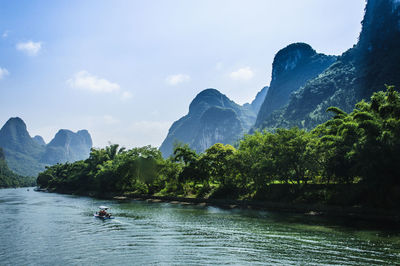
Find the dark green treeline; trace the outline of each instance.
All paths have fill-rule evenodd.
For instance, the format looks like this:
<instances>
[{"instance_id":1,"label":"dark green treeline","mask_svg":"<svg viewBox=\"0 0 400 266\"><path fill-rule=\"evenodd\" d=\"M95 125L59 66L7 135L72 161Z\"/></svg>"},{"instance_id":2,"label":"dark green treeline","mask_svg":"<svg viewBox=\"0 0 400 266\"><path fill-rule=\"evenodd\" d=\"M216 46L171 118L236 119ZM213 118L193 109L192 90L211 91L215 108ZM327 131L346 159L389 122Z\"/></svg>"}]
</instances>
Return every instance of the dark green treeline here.
<instances>
[{"instance_id":1,"label":"dark green treeline","mask_svg":"<svg viewBox=\"0 0 400 266\"><path fill-rule=\"evenodd\" d=\"M156 148L148 146L126 150L116 145L111 145L103 149L92 149L89 159L72 163L58 164L48 168L38 176L37 182L39 186L59 191L76 192L94 191L98 193L111 192L129 192L133 193L214 198L273 200L296 202L359 204L394 208L400 189L400 94L389 85L386 90L374 93L370 102L362 101L356 104L354 111L348 114L336 107L327 108L334 115L331 119L310 131L305 131L297 128L279 129L275 132L257 132L251 135L247 135L238 143L236 148L230 145L215 144L200 155L185 145L177 145L172 156L164 160Z\"/></svg>"}]
</instances>

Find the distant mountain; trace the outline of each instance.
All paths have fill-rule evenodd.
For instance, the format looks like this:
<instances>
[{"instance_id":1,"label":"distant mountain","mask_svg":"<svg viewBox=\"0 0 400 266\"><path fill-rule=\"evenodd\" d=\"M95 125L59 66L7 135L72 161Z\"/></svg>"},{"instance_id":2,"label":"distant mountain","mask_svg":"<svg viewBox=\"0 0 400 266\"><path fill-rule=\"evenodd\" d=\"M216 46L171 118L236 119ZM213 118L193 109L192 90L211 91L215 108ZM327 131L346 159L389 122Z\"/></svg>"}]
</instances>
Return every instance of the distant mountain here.
<instances>
[{"instance_id":1,"label":"distant mountain","mask_svg":"<svg viewBox=\"0 0 400 266\"><path fill-rule=\"evenodd\" d=\"M68 161L71 162L88 158L92 146L92 142L91 137L87 130L81 130L76 133L65 129L61 129L63 130L59 130L51 142L47 145L44 153L41 158L41 162L48 164L64 163Z\"/></svg>"},{"instance_id":2,"label":"distant mountain","mask_svg":"<svg viewBox=\"0 0 400 266\"><path fill-rule=\"evenodd\" d=\"M39 159L45 148L32 139L28 133L26 125L22 119L16 117L14 118L10 118L0 130L0 147L2 147L4 151L8 166L17 173L23 175L31 175L44 169L44 164L39 163L37 157Z\"/></svg>"},{"instance_id":3,"label":"distant mountain","mask_svg":"<svg viewBox=\"0 0 400 266\"><path fill-rule=\"evenodd\" d=\"M33 136L33 140L38 144L42 146L45 146L46 144L44 140L41 136L37 135L34 137Z\"/></svg>"},{"instance_id":4,"label":"distant mountain","mask_svg":"<svg viewBox=\"0 0 400 266\"><path fill-rule=\"evenodd\" d=\"M258 92L255 98L250 104L248 103L244 104L243 106L247 108L250 107L256 115L259 111L263 103L268 91L269 87L268 86L264 86L261 91Z\"/></svg>"},{"instance_id":5,"label":"distant mountain","mask_svg":"<svg viewBox=\"0 0 400 266\"><path fill-rule=\"evenodd\" d=\"M252 104L247 104L243 106L238 105L216 89L208 89L204 90L197 95L191 103L189 107L189 113L174 123L171 127L166 138L161 145L160 150L165 157L170 155L173 151L173 147L174 143L183 143L187 144L198 152L202 152L215 143L232 144L245 134L255 122L256 114L254 111L258 109L257 105L267 88L264 88L261 94L255 100Z\"/></svg>"},{"instance_id":6,"label":"distant mountain","mask_svg":"<svg viewBox=\"0 0 400 266\"><path fill-rule=\"evenodd\" d=\"M68 130L60 130L52 141L47 146L42 137L36 136L32 139L28 132L26 125L21 118L10 118L0 130L0 146L4 151L8 167L15 172L21 175L28 176L33 176L45 169L43 168L47 165L69 161L71 162L87 158L92 146L92 141L90 135L85 129L74 133Z\"/></svg>"},{"instance_id":7,"label":"distant mountain","mask_svg":"<svg viewBox=\"0 0 400 266\"><path fill-rule=\"evenodd\" d=\"M352 110L355 104L362 99L368 99L372 93L383 88L384 84L395 85L397 89L400 89L400 14L400 0L368 0L358 43L339 57L336 62L315 78L311 79L303 86L293 94L287 105L273 113L268 117L263 117L256 121L259 128L264 128L270 130L280 127L288 127L297 126L309 129L331 117L325 110L330 106L337 106L348 112Z\"/></svg>"},{"instance_id":8,"label":"distant mountain","mask_svg":"<svg viewBox=\"0 0 400 266\"><path fill-rule=\"evenodd\" d=\"M309 80L316 77L327 68L336 60L336 56L329 56L317 53L310 45L303 43L294 43L280 50L275 56L272 66L272 74L270 87L258 114L255 126L258 129L263 123L272 113L274 111L282 107L288 103L291 93L298 90L302 86Z\"/></svg>"},{"instance_id":9,"label":"distant mountain","mask_svg":"<svg viewBox=\"0 0 400 266\"><path fill-rule=\"evenodd\" d=\"M38 143L31 138L27 130L26 125L22 119L16 117L14 118L10 118L0 130L0 143L1 147L21 153L28 153L35 156L41 153L43 149Z\"/></svg>"}]
</instances>

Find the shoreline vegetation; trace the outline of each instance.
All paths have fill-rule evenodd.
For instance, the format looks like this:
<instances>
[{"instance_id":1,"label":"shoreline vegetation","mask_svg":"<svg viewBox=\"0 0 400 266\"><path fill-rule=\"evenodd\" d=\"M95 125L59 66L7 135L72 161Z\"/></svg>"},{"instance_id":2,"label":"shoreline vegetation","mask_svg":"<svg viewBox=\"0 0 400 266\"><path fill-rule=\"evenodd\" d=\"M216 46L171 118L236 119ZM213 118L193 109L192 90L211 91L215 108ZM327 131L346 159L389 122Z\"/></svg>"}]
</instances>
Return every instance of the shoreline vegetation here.
<instances>
[{"instance_id":1,"label":"shoreline vegetation","mask_svg":"<svg viewBox=\"0 0 400 266\"><path fill-rule=\"evenodd\" d=\"M127 150L114 144L102 149L92 149L88 159L71 163L59 164L49 167L38 175L37 183L40 188L53 192L119 199L140 199L152 201L166 201L219 206L229 208L239 207L303 213L310 215L330 215L365 218L369 220L399 222L400 206L400 140L400 94L391 86L387 86L387 90L374 93L370 102L362 101L356 104L354 111L349 114L335 107L327 108L334 115L331 119L309 131L302 130L298 128L278 129L274 132L257 132L246 136L234 146L216 143L203 153L199 154L187 145L176 144L173 155L165 160L158 149L148 146Z\"/></svg>"}]
</instances>

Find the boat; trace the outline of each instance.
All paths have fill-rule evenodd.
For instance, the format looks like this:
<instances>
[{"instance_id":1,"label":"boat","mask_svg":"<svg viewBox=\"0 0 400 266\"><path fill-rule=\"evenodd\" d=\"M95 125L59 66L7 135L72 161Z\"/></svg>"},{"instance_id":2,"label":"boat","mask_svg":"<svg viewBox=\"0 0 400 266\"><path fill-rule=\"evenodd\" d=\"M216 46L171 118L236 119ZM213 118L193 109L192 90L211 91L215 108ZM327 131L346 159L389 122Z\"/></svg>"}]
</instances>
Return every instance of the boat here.
<instances>
[{"instance_id":1,"label":"boat","mask_svg":"<svg viewBox=\"0 0 400 266\"><path fill-rule=\"evenodd\" d=\"M113 219L116 217L110 216L111 217L103 216L102 216L98 214L94 214L94 217L105 220L109 219Z\"/></svg>"},{"instance_id":2,"label":"boat","mask_svg":"<svg viewBox=\"0 0 400 266\"><path fill-rule=\"evenodd\" d=\"M108 219L114 219L114 218L111 213L110 213L106 211L110 208L106 206L99 206L99 210L100 209L98 212L94 213L94 217L105 220Z\"/></svg>"}]
</instances>

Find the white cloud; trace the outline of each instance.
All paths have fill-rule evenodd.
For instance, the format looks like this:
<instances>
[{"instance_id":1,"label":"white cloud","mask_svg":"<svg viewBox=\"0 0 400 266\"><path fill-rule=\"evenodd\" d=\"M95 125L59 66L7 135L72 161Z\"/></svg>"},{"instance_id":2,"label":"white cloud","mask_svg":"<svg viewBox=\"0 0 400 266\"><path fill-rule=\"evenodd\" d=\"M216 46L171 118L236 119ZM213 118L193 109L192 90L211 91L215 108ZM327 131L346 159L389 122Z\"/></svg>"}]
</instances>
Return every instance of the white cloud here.
<instances>
[{"instance_id":1,"label":"white cloud","mask_svg":"<svg viewBox=\"0 0 400 266\"><path fill-rule=\"evenodd\" d=\"M24 52L29 55L32 56L36 56L40 50L42 46L42 44L41 42L37 42L30 41L26 42L21 42L17 43L16 48L18 50Z\"/></svg>"},{"instance_id":2,"label":"white cloud","mask_svg":"<svg viewBox=\"0 0 400 266\"><path fill-rule=\"evenodd\" d=\"M121 99L123 100L127 100L131 99L133 95L132 94L131 92L127 91L123 91L121 95Z\"/></svg>"},{"instance_id":3,"label":"white cloud","mask_svg":"<svg viewBox=\"0 0 400 266\"><path fill-rule=\"evenodd\" d=\"M67 84L68 83L70 87L79 89L86 90L97 93L106 93L117 92L120 90L120 86L116 83L111 82L103 78L100 78L84 70L82 70L74 75L71 79L67 80Z\"/></svg>"},{"instance_id":4,"label":"white cloud","mask_svg":"<svg viewBox=\"0 0 400 266\"><path fill-rule=\"evenodd\" d=\"M0 66L0 80L4 78L4 77L9 75L9 71L5 68L1 68Z\"/></svg>"},{"instance_id":5,"label":"white cloud","mask_svg":"<svg viewBox=\"0 0 400 266\"><path fill-rule=\"evenodd\" d=\"M251 79L254 77L254 73L252 69L249 67L245 67L240 69L239 69L236 71L230 73L229 76L234 80L242 81L246 81Z\"/></svg>"},{"instance_id":6,"label":"white cloud","mask_svg":"<svg viewBox=\"0 0 400 266\"><path fill-rule=\"evenodd\" d=\"M172 86L178 85L178 84L189 81L190 80L190 76L185 74L177 74L175 75L171 75L166 78L166 83Z\"/></svg>"}]
</instances>

